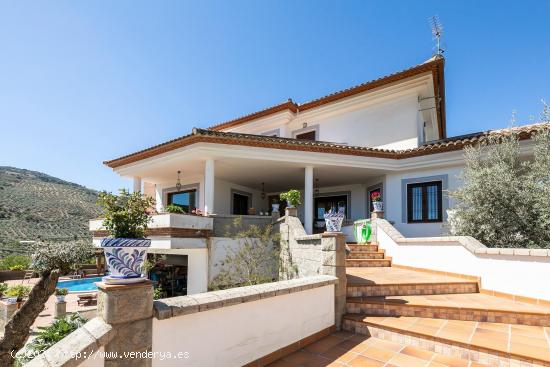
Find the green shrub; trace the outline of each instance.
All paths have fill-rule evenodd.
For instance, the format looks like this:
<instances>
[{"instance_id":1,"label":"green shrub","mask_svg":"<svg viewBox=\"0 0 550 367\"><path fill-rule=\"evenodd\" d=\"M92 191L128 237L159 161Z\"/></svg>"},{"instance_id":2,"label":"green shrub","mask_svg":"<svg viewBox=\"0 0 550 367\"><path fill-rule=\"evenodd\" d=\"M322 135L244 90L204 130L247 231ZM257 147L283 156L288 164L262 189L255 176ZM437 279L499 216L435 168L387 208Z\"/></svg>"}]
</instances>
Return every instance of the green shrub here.
<instances>
[{"instance_id":1,"label":"green shrub","mask_svg":"<svg viewBox=\"0 0 550 367\"><path fill-rule=\"evenodd\" d=\"M17 297L19 302L21 300L29 295L32 288L28 286L20 285L16 285L9 287L5 294L8 297Z\"/></svg>"},{"instance_id":2,"label":"green shrub","mask_svg":"<svg viewBox=\"0 0 550 367\"><path fill-rule=\"evenodd\" d=\"M280 194L280 198L281 200L285 200L291 205L295 207L301 204L301 192L295 189L292 189L288 191Z\"/></svg>"},{"instance_id":3,"label":"green shrub","mask_svg":"<svg viewBox=\"0 0 550 367\"><path fill-rule=\"evenodd\" d=\"M26 267L22 265L16 265L9 267L9 270L12 271L21 271L26 269Z\"/></svg>"},{"instance_id":4,"label":"green shrub","mask_svg":"<svg viewBox=\"0 0 550 367\"><path fill-rule=\"evenodd\" d=\"M186 214L182 207L181 207L177 205L172 204L168 205L164 208L165 212L169 213L180 214Z\"/></svg>"},{"instance_id":5,"label":"green shrub","mask_svg":"<svg viewBox=\"0 0 550 367\"><path fill-rule=\"evenodd\" d=\"M56 296L66 296L68 293L68 289L66 288L56 288L55 293Z\"/></svg>"},{"instance_id":6,"label":"green shrub","mask_svg":"<svg viewBox=\"0 0 550 367\"><path fill-rule=\"evenodd\" d=\"M36 338L31 341L26 347L28 353L22 353L17 361L19 365L23 365L31 360L31 358L25 358L26 355L38 355L40 354L86 323L86 319L85 319L77 313L61 318L55 319L53 323L46 327L39 327L40 330Z\"/></svg>"},{"instance_id":7,"label":"green shrub","mask_svg":"<svg viewBox=\"0 0 550 367\"><path fill-rule=\"evenodd\" d=\"M4 295L6 292L8 288L8 285L5 283L0 283L0 297Z\"/></svg>"},{"instance_id":8,"label":"green shrub","mask_svg":"<svg viewBox=\"0 0 550 367\"><path fill-rule=\"evenodd\" d=\"M18 270L16 269L11 269L14 267L19 267L23 270L29 268L30 264L30 259L28 256L20 255L9 255L0 260L0 270Z\"/></svg>"},{"instance_id":9,"label":"green shrub","mask_svg":"<svg viewBox=\"0 0 550 367\"><path fill-rule=\"evenodd\" d=\"M102 207L104 217L103 224L112 237L121 238L144 238L146 230L151 218L147 212L155 203L153 199L138 192L130 193L126 189L121 189L118 196L111 193L103 192L99 194L98 203Z\"/></svg>"}]
</instances>

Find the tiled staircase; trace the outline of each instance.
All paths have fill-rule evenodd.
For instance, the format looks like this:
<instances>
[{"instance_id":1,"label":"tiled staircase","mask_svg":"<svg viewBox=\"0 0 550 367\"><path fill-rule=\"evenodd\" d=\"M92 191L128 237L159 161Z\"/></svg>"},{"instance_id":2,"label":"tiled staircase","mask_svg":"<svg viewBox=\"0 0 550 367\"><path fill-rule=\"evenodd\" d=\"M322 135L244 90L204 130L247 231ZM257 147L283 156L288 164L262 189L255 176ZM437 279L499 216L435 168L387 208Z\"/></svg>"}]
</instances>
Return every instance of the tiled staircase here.
<instances>
[{"instance_id":1,"label":"tiled staircase","mask_svg":"<svg viewBox=\"0 0 550 367\"><path fill-rule=\"evenodd\" d=\"M344 329L356 333L366 335L450 357L461 360L452 365L484 365L504 367L521 366L550 366L550 304L531 303L526 299L521 302L480 292L477 278L425 271L392 265L391 258L387 258L384 251L375 244L364 245L348 244L350 250L346 262L348 278L346 314L343 321Z\"/></svg>"}]
</instances>

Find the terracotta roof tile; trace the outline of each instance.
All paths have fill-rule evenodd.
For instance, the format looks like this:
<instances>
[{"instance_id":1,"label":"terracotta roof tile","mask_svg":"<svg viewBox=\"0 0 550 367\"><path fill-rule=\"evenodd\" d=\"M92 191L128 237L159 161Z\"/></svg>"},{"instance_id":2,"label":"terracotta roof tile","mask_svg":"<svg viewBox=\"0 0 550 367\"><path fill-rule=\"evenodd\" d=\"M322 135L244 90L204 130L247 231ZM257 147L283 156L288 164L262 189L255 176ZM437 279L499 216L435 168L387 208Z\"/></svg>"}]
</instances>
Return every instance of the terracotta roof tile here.
<instances>
[{"instance_id":1,"label":"terracotta roof tile","mask_svg":"<svg viewBox=\"0 0 550 367\"><path fill-rule=\"evenodd\" d=\"M432 71L434 78L434 87L439 91L442 102L442 106L438 106L439 113L438 119L442 136L444 136L445 125L444 118L444 101L443 76L444 58L435 56L424 62L413 67L409 68L342 90L324 96L301 104L297 104L290 99L286 102L234 119L214 125L208 128L217 131L240 125L258 118L266 116L286 110L290 111L294 113L307 110L345 98L417 75Z\"/></svg>"},{"instance_id":2,"label":"terracotta roof tile","mask_svg":"<svg viewBox=\"0 0 550 367\"><path fill-rule=\"evenodd\" d=\"M465 147L482 141L490 136L514 132L518 134L521 139L529 139L533 133L544 128L550 128L550 121L507 129L501 129L453 137L427 143L419 147L403 150L393 150L367 147L351 146L336 143L319 141L310 141L250 134L221 132L207 129L194 128L192 133L132 154L104 162L107 166L114 168L173 150L179 148L201 142L278 149L360 156L396 159L401 159L430 154L459 150Z\"/></svg>"}]
</instances>

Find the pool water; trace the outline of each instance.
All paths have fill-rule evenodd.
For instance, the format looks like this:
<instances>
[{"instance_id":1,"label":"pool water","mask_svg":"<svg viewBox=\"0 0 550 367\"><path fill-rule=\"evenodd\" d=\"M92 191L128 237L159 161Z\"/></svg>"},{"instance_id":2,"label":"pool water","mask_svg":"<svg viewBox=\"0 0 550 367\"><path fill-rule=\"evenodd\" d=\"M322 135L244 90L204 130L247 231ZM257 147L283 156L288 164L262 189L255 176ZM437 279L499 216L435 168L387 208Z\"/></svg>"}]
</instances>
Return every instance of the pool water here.
<instances>
[{"instance_id":1,"label":"pool water","mask_svg":"<svg viewBox=\"0 0 550 367\"><path fill-rule=\"evenodd\" d=\"M67 288L70 293L77 292L84 292L97 291L97 286L93 283L100 282L102 278L100 277L89 278L79 279L67 281L62 281L58 282L57 288Z\"/></svg>"}]
</instances>

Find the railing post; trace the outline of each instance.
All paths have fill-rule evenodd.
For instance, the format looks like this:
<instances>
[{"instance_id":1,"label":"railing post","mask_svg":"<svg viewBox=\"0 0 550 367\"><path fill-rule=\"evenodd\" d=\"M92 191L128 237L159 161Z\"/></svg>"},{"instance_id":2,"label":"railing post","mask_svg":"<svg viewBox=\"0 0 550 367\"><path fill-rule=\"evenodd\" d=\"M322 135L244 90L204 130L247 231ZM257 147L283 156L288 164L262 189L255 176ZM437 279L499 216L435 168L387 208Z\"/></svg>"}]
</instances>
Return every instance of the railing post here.
<instances>
[{"instance_id":1,"label":"railing post","mask_svg":"<svg viewBox=\"0 0 550 367\"><path fill-rule=\"evenodd\" d=\"M321 244L323 253L322 274L335 276L339 279L335 287L335 324L338 330L341 330L342 318L346 310L346 300L347 282L345 260L346 262L346 236L340 232L324 232L322 236Z\"/></svg>"},{"instance_id":2,"label":"railing post","mask_svg":"<svg viewBox=\"0 0 550 367\"><path fill-rule=\"evenodd\" d=\"M151 280L138 283L125 285L109 285L102 282L97 284L98 288L98 316L111 325L116 333L112 340L105 345L105 367L113 367L129 366L136 367L150 367L153 361L146 353L152 350L153 287ZM132 358L117 358L125 354L134 353Z\"/></svg>"}]
</instances>

